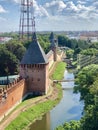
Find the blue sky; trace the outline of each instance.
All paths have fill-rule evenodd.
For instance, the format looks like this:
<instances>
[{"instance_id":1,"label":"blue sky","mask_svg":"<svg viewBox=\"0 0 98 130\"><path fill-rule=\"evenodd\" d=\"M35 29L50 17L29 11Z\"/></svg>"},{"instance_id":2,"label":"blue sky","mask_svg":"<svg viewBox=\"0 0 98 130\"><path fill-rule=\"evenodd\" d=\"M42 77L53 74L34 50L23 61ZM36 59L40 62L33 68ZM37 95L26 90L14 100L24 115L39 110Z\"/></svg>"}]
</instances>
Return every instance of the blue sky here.
<instances>
[{"instance_id":1,"label":"blue sky","mask_svg":"<svg viewBox=\"0 0 98 130\"><path fill-rule=\"evenodd\" d=\"M39 31L67 31L72 30L70 31L85 30L98 30L98 1L96 0L33 0L34 4L35 16L36 20L36 30ZM19 29L20 10L20 0L0 0L0 32L13 31L18 31Z\"/></svg>"}]
</instances>

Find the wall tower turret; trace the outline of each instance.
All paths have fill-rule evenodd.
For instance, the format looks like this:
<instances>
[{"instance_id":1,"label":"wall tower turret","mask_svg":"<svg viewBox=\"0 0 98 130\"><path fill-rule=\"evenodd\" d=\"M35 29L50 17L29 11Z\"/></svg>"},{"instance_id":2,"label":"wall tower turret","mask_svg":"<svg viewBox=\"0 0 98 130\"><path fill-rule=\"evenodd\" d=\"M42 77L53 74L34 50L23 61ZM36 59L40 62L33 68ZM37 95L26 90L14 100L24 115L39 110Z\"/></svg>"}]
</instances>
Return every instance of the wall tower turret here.
<instances>
[{"instance_id":1,"label":"wall tower turret","mask_svg":"<svg viewBox=\"0 0 98 130\"><path fill-rule=\"evenodd\" d=\"M50 38L50 43L51 43L50 47L54 54L54 61L57 61L57 39L54 38L54 34L55 33L51 32L50 36L49 40Z\"/></svg>"},{"instance_id":2,"label":"wall tower turret","mask_svg":"<svg viewBox=\"0 0 98 130\"><path fill-rule=\"evenodd\" d=\"M49 72L48 66L49 68L48 60L45 54L38 41L36 34L35 24L33 24L33 29L34 29L32 33L33 34L32 39L32 41L28 48L28 49L25 54L22 60L21 59L20 68L20 75L21 77L26 79L27 84L28 88L28 92L33 94L40 95L46 94L49 88L49 79L48 75L49 77L48 70ZM35 20L33 19L34 20L33 23L35 23Z\"/></svg>"}]
</instances>

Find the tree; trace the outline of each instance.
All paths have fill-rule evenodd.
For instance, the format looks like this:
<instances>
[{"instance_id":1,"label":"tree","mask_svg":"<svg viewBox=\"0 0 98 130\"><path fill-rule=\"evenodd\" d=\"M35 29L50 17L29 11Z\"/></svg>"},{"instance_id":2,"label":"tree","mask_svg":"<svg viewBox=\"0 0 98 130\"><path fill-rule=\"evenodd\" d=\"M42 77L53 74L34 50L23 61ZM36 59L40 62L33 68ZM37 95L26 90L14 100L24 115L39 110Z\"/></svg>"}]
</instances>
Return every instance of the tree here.
<instances>
[{"instance_id":1,"label":"tree","mask_svg":"<svg viewBox=\"0 0 98 130\"><path fill-rule=\"evenodd\" d=\"M73 58L74 50L70 49L66 51L66 54L68 58Z\"/></svg>"},{"instance_id":2,"label":"tree","mask_svg":"<svg viewBox=\"0 0 98 130\"><path fill-rule=\"evenodd\" d=\"M94 48L98 49L98 42L93 42L95 43L91 43L89 47L90 48Z\"/></svg>"},{"instance_id":3,"label":"tree","mask_svg":"<svg viewBox=\"0 0 98 130\"><path fill-rule=\"evenodd\" d=\"M78 43L78 47L82 49L85 49L89 48L89 43L87 41L81 40L79 38Z\"/></svg>"},{"instance_id":4,"label":"tree","mask_svg":"<svg viewBox=\"0 0 98 130\"><path fill-rule=\"evenodd\" d=\"M0 76L4 76L9 75L17 74L18 70L18 60L15 55L14 55L10 52L3 46L0 46Z\"/></svg>"},{"instance_id":5,"label":"tree","mask_svg":"<svg viewBox=\"0 0 98 130\"><path fill-rule=\"evenodd\" d=\"M42 34L44 35L38 35L38 40L42 48L44 49L45 53L47 53L48 52L50 48L49 35Z\"/></svg>"},{"instance_id":6,"label":"tree","mask_svg":"<svg viewBox=\"0 0 98 130\"><path fill-rule=\"evenodd\" d=\"M80 92L81 94L81 99L85 100L84 99L86 100L87 94L89 94L90 88L90 86L95 82L96 78L97 76L98 78L98 65L96 65L92 64L92 65L87 66L82 69L77 75L77 77L75 81L76 86L74 88L75 93L76 92Z\"/></svg>"},{"instance_id":7,"label":"tree","mask_svg":"<svg viewBox=\"0 0 98 130\"><path fill-rule=\"evenodd\" d=\"M20 62L22 58L26 50L26 49L22 44L22 43L17 40L11 40L6 44L5 45L6 47L8 51L9 51L15 55Z\"/></svg>"},{"instance_id":8,"label":"tree","mask_svg":"<svg viewBox=\"0 0 98 130\"><path fill-rule=\"evenodd\" d=\"M80 53L83 55L89 55L94 56L98 55L98 50L94 48L90 48L88 49L82 50Z\"/></svg>"},{"instance_id":9,"label":"tree","mask_svg":"<svg viewBox=\"0 0 98 130\"><path fill-rule=\"evenodd\" d=\"M57 127L56 130L83 130L79 127L81 126L80 123L81 125L80 121L75 121L73 120L69 122L65 122L62 126Z\"/></svg>"},{"instance_id":10,"label":"tree","mask_svg":"<svg viewBox=\"0 0 98 130\"><path fill-rule=\"evenodd\" d=\"M58 44L61 46L67 46L68 48L68 37L61 35L59 35L58 38Z\"/></svg>"},{"instance_id":11,"label":"tree","mask_svg":"<svg viewBox=\"0 0 98 130\"><path fill-rule=\"evenodd\" d=\"M83 130L98 130L98 104L94 105L89 105L86 110L85 113L84 117L82 117L81 122L81 126Z\"/></svg>"}]
</instances>

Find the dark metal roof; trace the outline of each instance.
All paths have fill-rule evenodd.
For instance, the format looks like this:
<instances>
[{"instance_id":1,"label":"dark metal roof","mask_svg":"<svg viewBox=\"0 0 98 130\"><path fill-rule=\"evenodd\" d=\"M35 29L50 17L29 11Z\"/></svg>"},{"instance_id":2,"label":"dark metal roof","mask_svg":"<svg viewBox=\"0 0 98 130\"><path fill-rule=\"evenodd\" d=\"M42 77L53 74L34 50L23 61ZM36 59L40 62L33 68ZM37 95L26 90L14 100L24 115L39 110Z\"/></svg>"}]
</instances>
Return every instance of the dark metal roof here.
<instances>
[{"instance_id":1,"label":"dark metal roof","mask_svg":"<svg viewBox=\"0 0 98 130\"><path fill-rule=\"evenodd\" d=\"M52 48L57 46L57 41L54 37L54 33L52 32L51 32L50 36L49 40L50 38L50 43L51 43L50 47Z\"/></svg>"},{"instance_id":2,"label":"dark metal roof","mask_svg":"<svg viewBox=\"0 0 98 130\"><path fill-rule=\"evenodd\" d=\"M33 34L32 42L29 46L29 47L24 56L20 64L47 64L48 62L48 60L42 48L37 40L36 33Z\"/></svg>"}]
</instances>

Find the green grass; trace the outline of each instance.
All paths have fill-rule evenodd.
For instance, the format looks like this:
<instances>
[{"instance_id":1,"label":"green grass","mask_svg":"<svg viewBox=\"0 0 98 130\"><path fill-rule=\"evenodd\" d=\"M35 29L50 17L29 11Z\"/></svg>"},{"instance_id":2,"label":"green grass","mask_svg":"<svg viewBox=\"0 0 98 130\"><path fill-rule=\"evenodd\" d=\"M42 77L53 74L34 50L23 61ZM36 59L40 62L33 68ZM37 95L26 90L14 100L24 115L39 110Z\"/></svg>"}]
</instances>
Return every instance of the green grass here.
<instances>
[{"instance_id":1,"label":"green grass","mask_svg":"<svg viewBox=\"0 0 98 130\"><path fill-rule=\"evenodd\" d=\"M56 67L55 71L52 76L52 79L59 80L63 78L63 74L65 69L66 64L63 62L59 62L57 66Z\"/></svg>"},{"instance_id":2,"label":"green grass","mask_svg":"<svg viewBox=\"0 0 98 130\"><path fill-rule=\"evenodd\" d=\"M5 130L22 130L26 128L29 124L34 122L35 120L39 119L39 118L50 110L59 103L59 102L62 97L62 92L61 85L59 84L57 84L58 92L59 92L58 94L58 98L55 100L49 100L45 102L41 103L40 103L36 105L31 108L30 108L27 110L23 112L21 112L21 113L18 117L9 124L8 127L5 128ZM55 70L53 76L52 74L53 79L62 79L64 73L65 67L65 63L61 62L59 63L58 63ZM24 102L23 103L24 106L24 103L28 103L26 102L28 101ZM22 105L22 103L20 104Z\"/></svg>"},{"instance_id":3,"label":"green grass","mask_svg":"<svg viewBox=\"0 0 98 130\"><path fill-rule=\"evenodd\" d=\"M57 86L59 90L58 97L57 99L53 101L51 100L45 101L47 102L41 103L36 105L31 108L30 108L27 110L23 112L21 112L21 114L14 120L13 120L5 130L21 130L25 128L27 125L28 127L28 124L32 123L36 120L38 119L43 115L50 110L57 104L58 104L58 103L60 100L62 96L61 86L58 84Z\"/></svg>"}]
</instances>

